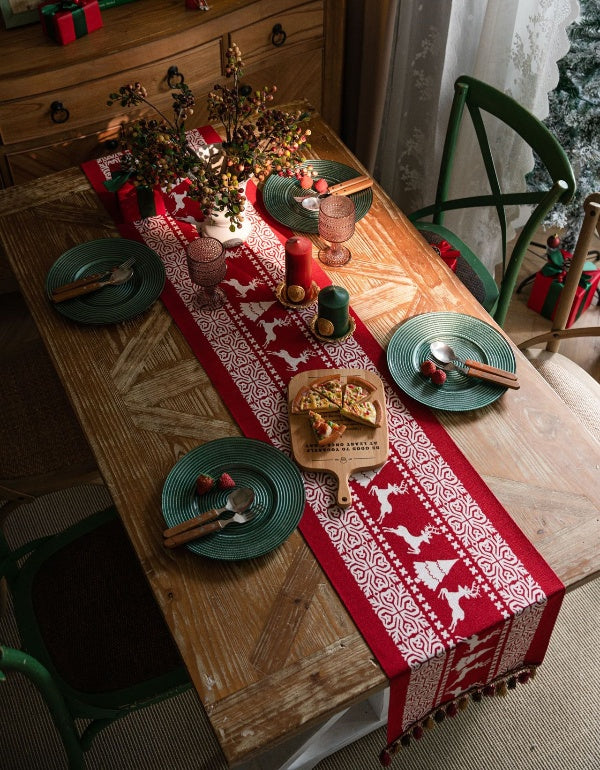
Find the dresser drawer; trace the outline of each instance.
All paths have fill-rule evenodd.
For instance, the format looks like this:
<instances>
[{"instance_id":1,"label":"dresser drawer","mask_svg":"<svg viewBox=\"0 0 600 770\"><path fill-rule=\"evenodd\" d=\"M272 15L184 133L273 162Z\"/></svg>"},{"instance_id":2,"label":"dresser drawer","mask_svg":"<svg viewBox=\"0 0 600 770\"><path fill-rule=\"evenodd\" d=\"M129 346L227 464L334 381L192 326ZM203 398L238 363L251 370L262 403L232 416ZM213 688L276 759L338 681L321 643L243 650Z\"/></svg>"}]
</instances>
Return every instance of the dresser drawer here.
<instances>
[{"instance_id":1,"label":"dresser drawer","mask_svg":"<svg viewBox=\"0 0 600 770\"><path fill-rule=\"evenodd\" d=\"M259 61L265 63L271 56L275 59L286 57L289 49L303 44L306 49L323 47L324 3L319 0L271 15L245 27L232 30L229 36L229 42L237 44L241 51L244 63L249 66Z\"/></svg>"},{"instance_id":2,"label":"dresser drawer","mask_svg":"<svg viewBox=\"0 0 600 770\"><path fill-rule=\"evenodd\" d=\"M91 127L110 126L116 123L123 108L116 104L111 107L107 105L108 95L122 85L137 81L143 83L153 104L167 110L167 116L171 117L172 92L167 83L167 74L170 66L176 66L197 97L202 91L207 92L221 75L221 39L219 38L190 51L170 55L148 66L119 72L112 77L86 82L74 87L47 92L41 96L7 102L0 106L0 135L5 145L33 139L47 139L60 136L73 136ZM51 116L51 109L54 102L62 104L69 114L66 122L55 122ZM55 115L59 120L67 115L60 111Z\"/></svg>"}]
</instances>

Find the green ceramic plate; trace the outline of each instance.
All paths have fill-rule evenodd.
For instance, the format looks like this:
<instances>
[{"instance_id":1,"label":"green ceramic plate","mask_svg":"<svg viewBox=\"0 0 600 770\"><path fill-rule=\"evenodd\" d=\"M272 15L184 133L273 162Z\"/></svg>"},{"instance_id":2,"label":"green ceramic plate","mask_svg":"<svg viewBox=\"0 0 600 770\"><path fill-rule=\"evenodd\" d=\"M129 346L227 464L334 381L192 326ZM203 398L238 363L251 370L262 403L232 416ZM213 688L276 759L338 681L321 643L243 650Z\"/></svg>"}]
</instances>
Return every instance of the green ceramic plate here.
<instances>
[{"instance_id":1,"label":"green ceramic plate","mask_svg":"<svg viewBox=\"0 0 600 770\"><path fill-rule=\"evenodd\" d=\"M223 438L208 442L192 450L178 461L166 479L162 495L162 510L167 527L172 527L214 507L224 507L229 490L213 490L199 497L195 492L195 480L201 472L218 478L223 472L229 473L239 487L250 487L256 492L253 507L259 512L251 521L244 525L231 524L222 530L190 543L186 546L193 552L211 558L225 560L238 560L258 557L276 548L292 534L301 519L305 504L305 488L298 468L283 452L262 441L243 438Z\"/></svg>"},{"instance_id":2,"label":"green ceramic plate","mask_svg":"<svg viewBox=\"0 0 600 770\"><path fill-rule=\"evenodd\" d=\"M284 177L273 174L267 178L262 191L264 205L267 210L276 220L294 230L309 233L318 233L318 212L308 211L293 198L306 195L307 191L303 190L295 177ZM308 162L313 166L319 177L325 178L330 186L334 184L348 180L360 175L356 169L343 164L327 160L309 160ZM371 206L373 197L372 189L370 188L348 196L354 200L356 209L356 221L362 219L368 212Z\"/></svg>"},{"instance_id":3,"label":"green ceramic plate","mask_svg":"<svg viewBox=\"0 0 600 770\"><path fill-rule=\"evenodd\" d=\"M152 305L162 292L165 280L164 266L158 255L146 245L132 240L120 238L106 238L83 243L62 254L49 271L46 281L46 290L49 297L54 288L85 276L111 269L131 257L135 257L134 274L130 280L118 286L107 286L94 292L54 305L58 312L75 321L87 324L104 324L120 322L136 316Z\"/></svg>"},{"instance_id":4,"label":"green ceramic plate","mask_svg":"<svg viewBox=\"0 0 600 770\"><path fill-rule=\"evenodd\" d=\"M400 388L417 401L433 408L450 411L464 411L480 408L494 402L505 392L506 388L471 377L457 371L447 372L447 379L443 386L436 386L419 372L420 363L431 357L428 345L435 340L441 340L451 345L458 357L464 360L469 358L514 372L516 367L513 351L507 341L493 327L471 316L447 312L421 314L411 318L401 325L391 339L387 351L387 360L391 375Z\"/></svg>"}]
</instances>

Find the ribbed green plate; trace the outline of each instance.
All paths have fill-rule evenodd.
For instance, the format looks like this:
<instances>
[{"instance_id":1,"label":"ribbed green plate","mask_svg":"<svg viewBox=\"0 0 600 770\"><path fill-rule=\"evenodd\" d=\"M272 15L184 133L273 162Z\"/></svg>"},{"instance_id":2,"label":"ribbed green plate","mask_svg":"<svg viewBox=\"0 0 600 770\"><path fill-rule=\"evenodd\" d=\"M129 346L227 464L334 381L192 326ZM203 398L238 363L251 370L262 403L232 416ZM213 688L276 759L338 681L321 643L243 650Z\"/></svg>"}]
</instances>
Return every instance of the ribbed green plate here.
<instances>
[{"instance_id":1,"label":"ribbed green plate","mask_svg":"<svg viewBox=\"0 0 600 770\"><path fill-rule=\"evenodd\" d=\"M83 243L62 254L50 269L46 281L46 290L49 297L54 288L85 276L111 269L131 257L135 258L134 273L130 280L118 286L107 286L94 292L54 305L58 312L75 321L86 324L104 324L120 322L136 316L152 305L162 292L165 280L165 269L158 255L146 245L129 239L117 238L106 238Z\"/></svg>"},{"instance_id":2,"label":"ribbed green plate","mask_svg":"<svg viewBox=\"0 0 600 770\"><path fill-rule=\"evenodd\" d=\"M441 386L437 386L419 372L420 363L431 358L429 346L436 339L450 344L459 358L477 360L513 372L516 368L514 354L509 344L494 328L478 319L467 315L445 312L420 314L411 318L401 325L390 340L387 351L387 360L391 375L400 388L417 401L433 408L450 411L464 411L480 408L497 400L505 391L505 387L486 382L457 371L447 372L447 381Z\"/></svg>"},{"instance_id":3,"label":"ribbed green plate","mask_svg":"<svg viewBox=\"0 0 600 770\"><path fill-rule=\"evenodd\" d=\"M264 205L267 210L276 220L294 230L309 233L318 233L318 212L309 211L293 198L307 195L307 191L303 190L295 177L283 177L272 173L265 182L262 193ZM313 166L319 178L325 178L330 186L337 183L349 180L361 174L356 169L334 161L316 159L305 162ZM373 197L372 188L348 196L355 201L356 221L362 219L368 212L371 206Z\"/></svg>"},{"instance_id":4,"label":"ribbed green plate","mask_svg":"<svg viewBox=\"0 0 600 770\"><path fill-rule=\"evenodd\" d=\"M171 527L214 507L223 507L231 490L213 490L199 497L195 492L195 481L200 472L218 478L224 471L230 474L238 487L251 487L255 493L254 507L259 513L247 524L240 525L233 523L218 532L187 544L191 551L210 558L225 560L239 560L257 557L271 551L282 543L293 533L303 514L305 503L305 489L299 469L283 452L262 441L243 438L222 438L204 444L192 450L178 461L169 474L164 484L162 496L162 510L167 527Z\"/></svg>"}]
</instances>

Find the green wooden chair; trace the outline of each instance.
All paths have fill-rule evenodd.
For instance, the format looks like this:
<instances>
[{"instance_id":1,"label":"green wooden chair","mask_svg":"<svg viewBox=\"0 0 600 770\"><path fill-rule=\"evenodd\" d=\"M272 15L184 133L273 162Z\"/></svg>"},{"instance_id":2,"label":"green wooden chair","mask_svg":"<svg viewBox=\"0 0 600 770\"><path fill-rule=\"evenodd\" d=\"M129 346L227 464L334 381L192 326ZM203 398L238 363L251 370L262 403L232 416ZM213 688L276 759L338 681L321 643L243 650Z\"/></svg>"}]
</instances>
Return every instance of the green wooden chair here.
<instances>
[{"instance_id":1,"label":"green wooden chair","mask_svg":"<svg viewBox=\"0 0 600 770\"><path fill-rule=\"evenodd\" d=\"M543 124L513 99L496 89L471 77L461 76L455 81L455 94L448 124L437 187L435 203L412 213L408 216L431 244L445 240L461 253L456 270L457 276L499 324L503 325L525 252L546 214L555 204L569 201L574 194L576 185L570 162L557 140ZM502 191L496 172L495 163L484 123L484 113L493 116L508 126L526 142L547 169L549 175L548 190L534 192L526 190L525 179L523 183L524 191ZM502 272L499 286L477 256L459 236L444 226L444 212L474 208L473 216L477 216L476 208L494 208L499 222L502 241ZM450 183L462 171L454 165L456 146L466 107L471 118L485 169L481 194L462 198L449 198ZM514 244L510 254L507 253L507 208L516 205L532 205L533 209ZM510 164L510 156L501 160Z\"/></svg>"},{"instance_id":2,"label":"green wooden chair","mask_svg":"<svg viewBox=\"0 0 600 770\"><path fill-rule=\"evenodd\" d=\"M187 689L191 682L115 509L112 507L88 517L58 534L33 541L12 550L0 529L0 574L7 576L23 650L0 645L0 680L4 680L6 672L20 672L35 684L44 698L64 744L71 769L84 769L84 754L100 730L129 713ZM74 720L80 718L91 720L80 735Z\"/></svg>"}]
</instances>

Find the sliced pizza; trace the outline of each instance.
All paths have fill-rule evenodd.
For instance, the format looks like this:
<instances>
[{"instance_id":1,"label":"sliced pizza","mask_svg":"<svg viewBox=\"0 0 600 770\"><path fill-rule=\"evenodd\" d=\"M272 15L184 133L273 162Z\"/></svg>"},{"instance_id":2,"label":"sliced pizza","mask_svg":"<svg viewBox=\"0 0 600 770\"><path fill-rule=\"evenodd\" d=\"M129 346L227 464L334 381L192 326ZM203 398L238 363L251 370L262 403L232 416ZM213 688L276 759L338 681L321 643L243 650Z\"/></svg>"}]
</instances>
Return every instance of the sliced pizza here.
<instances>
[{"instance_id":1,"label":"sliced pizza","mask_svg":"<svg viewBox=\"0 0 600 770\"><path fill-rule=\"evenodd\" d=\"M379 402L363 401L346 405L340 410L340 414L352 421L359 422L374 427L378 427L381 423L381 419L382 411Z\"/></svg>"},{"instance_id":2,"label":"sliced pizza","mask_svg":"<svg viewBox=\"0 0 600 770\"><path fill-rule=\"evenodd\" d=\"M331 420L327 420L318 413L310 410L309 415L310 425L318 445L322 446L330 444L337 440L346 430L346 426L338 424Z\"/></svg>"},{"instance_id":3,"label":"sliced pizza","mask_svg":"<svg viewBox=\"0 0 600 770\"><path fill-rule=\"evenodd\" d=\"M357 376L349 376L344 388L343 399L343 406L347 406L367 399L374 392L375 388L371 383Z\"/></svg>"},{"instance_id":4,"label":"sliced pizza","mask_svg":"<svg viewBox=\"0 0 600 770\"><path fill-rule=\"evenodd\" d=\"M309 386L305 386L299 390L292 403L291 410L294 414L305 412L312 410L320 412L324 412L337 411L338 407L325 396L316 391Z\"/></svg>"},{"instance_id":5,"label":"sliced pizza","mask_svg":"<svg viewBox=\"0 0 600 770\"><path fill-rule=\"evenodd\" d=\"M343 390L340 375L332 375L334 376L325 377L312 383L312 389L329 399L339 409L343 404Z\"/></svg>"}]
</instances>

